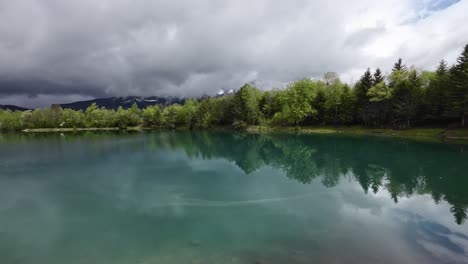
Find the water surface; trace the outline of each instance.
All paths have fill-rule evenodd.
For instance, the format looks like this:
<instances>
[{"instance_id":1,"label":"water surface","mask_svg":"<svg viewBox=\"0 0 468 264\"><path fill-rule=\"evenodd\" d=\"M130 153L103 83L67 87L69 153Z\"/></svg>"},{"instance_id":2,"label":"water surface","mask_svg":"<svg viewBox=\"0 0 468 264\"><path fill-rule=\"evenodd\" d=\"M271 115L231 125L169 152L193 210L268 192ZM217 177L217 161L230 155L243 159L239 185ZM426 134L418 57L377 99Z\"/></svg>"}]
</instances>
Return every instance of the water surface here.
<instances>
[{"instance_id":1,"label":"water surface","mask_svg":"<svg viewBox=\"0 0 468 264\"><path fill-rule=\"evenodd\" d=\"M215 263L468 263L468 226L466 222L468 201L468 157L466 146L415 142L385 138L311 135L258 135L222 132L161 132L128 134L94 134L0 135L0 263L94 264Z\"/></svg>"}]
</instances>

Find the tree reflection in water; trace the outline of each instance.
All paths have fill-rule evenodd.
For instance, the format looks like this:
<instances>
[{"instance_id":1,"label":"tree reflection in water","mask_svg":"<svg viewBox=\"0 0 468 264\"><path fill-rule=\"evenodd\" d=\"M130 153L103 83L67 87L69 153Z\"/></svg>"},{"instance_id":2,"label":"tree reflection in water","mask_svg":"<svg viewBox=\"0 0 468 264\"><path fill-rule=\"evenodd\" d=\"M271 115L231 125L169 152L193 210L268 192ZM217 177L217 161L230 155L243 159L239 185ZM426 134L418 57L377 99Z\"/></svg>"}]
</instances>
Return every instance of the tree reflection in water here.
<instances>
[{"instance_id":1,"label":"tree reflection in water","mask_svg":"<svg viewBox=\"0 0 468 264\"><path fill-rule=\"evenodd\" d=\"M450 204L456 223L462 224L467 217L468 195L468 178L465 174L468 170L468 157L462 146L371 137L353 137L337 135L310 135L233 133L223 132L214 133L202 132L165 132L150 135L150 147L155 148L182 149L188 156L207 159L222 158L233 162L247 174L252 172L263 166L269 166L283 170L289 178L306 184L318 179L325 187L334 187L345 177L354 177L366 193L371 192L376 193L382 189L387 190L395 204L402 197L408 197L418 194L430 194L436 202L445 201Z\"/></svg>"}]
</instances>

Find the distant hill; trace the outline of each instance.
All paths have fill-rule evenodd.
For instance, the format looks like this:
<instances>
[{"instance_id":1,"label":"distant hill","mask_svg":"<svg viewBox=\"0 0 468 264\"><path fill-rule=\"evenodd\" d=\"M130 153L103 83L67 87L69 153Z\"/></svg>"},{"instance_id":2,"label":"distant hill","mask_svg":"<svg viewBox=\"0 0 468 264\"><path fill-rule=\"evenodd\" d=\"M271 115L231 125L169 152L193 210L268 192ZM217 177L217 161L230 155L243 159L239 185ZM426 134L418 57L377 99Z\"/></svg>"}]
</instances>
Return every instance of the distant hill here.
<instances>
[{"instance_id":1,"label":"distant hill","mask_svg":"<svg viewBox=\"0 0 468 264\"><path fill-rule=\"evenodd\" d=\"M12 111L23 111L30 110L30 109L18 106L12 105L0 105L0 109L6 110L8 109Z\"/></svg>"},{"instance_id":2,"label":"distant hill","mask_svg":"<svg viewBox=\"0 0 468 264\"><path fill-rule=\"evenodd\" d=\"M65 104L59 104L63 108L67 108L75 110L84 110L94 103L99 107L104 107L108 109L117 109L120 105L125 109L130 108L135 102L140 109L159 104L163 105L180 104L184 104L186 98L166 97L156 97L158 96L146 97L130 96L128 97L119 97L101 98L90 100L85 101L81 101Z\"/></svg>"},{"instance_id":3,"label":"distant hill","mask_svg":"<svg viewBox=\"0 0 468 264\"><path fill-rule=\"evenodd\" d=\"M139 108L143 109L149 106L157 105L161 105L166 106L174 104L184 104L187 98L169 97L163 97L153 96L149 97L131 96L127 97L119 97L99 98L90 100L61 104L52 104L52 106L59 106L63 108L71 109L76 110L85 110L94 103L99 107L103 107L107 109L112 109L117 110L121 106L125 109L130 108L135 102ZM11 105L0 105L0 109L9 109L13 111L21 111L32 110L27 108ZM227 90L221 89L216 93L215 98L224 96L231 95L235 92L233 89ZM211 97L206 95L200 98L206 98Z\"/></svg>"}]
</instances>

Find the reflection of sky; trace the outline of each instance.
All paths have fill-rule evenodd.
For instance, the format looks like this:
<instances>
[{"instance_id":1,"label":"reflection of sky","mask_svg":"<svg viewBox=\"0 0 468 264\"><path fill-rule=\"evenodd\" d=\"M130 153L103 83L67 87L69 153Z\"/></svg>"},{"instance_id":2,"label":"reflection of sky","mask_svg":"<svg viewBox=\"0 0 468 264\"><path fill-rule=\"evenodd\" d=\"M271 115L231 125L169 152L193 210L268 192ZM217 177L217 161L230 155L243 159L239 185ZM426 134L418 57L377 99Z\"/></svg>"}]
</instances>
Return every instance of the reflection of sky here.
<instances>
[{"instance_id":1,"label":"reflection of sky","mask_svg":"<svg viewBox=\"0 0 468 264\"><path fill-rule=\"evenodd\" d=\"M57 251L72 253L79 246L100 249L106 244L113 245L118 240L130 249L145 254L159 254L160 250L173 254L193 240L197 243L242 251L253 249L275 254L282 250L310 254L326 263L335 260L383 260L404 263L438 263L444 260L450 263L462 263L468 261L468 225L456 225L446 202L435 205L430 195L419 195L400 198L396 205L383 187L379 192L364 194L361 186L350 177L342 178L337 186L325 189L318 178L310 184L303 184L286 177L284 172L270 167L263 167L247 175L232 162L221 159L188 158L183 151L158 150L140 153L137 146L130 156L127 151L109 144L110 153L88 152L89 157L78 162L63 156L64 163L43 168L43 162L31 163L29 170L15 176L17 165L9 165L8 174L0 175L0 232L7 241L0 239L0 259L7 249L5 245L29 247L49 252L52 256ZM195 207L183 206L187 199L197 199L211 205L213 201L222 202L262 200L267 198L284 199L230 207ZM303 194L311 194L303 199L291 200L286 198ZM76 233L82 233L86 239L78 242ZM64 248L62 241L69 239L70 248ZM86 154L86 148L77 151ZM112 254L103 250L100 254Z\"/></svg>"},{"instance_id":2,"label":"reflection of sky","mask_svg":"<svg viewBox=\"0 0 468 264\"><path fill-rule=\"evenodd\" d=\"M319 179L312 186L298 184L293 191L313 191L317 193L313 198L314 212L318 208L323 211L327 210L329 214L335 214L334 210L339 211L341 219L334 218L339 223L355 228L362 227L374 244L379 243L387 250L393 250L400 255L401 259L414 263L428 260L424 256L431 255L436 259L450 263L463 263L468 261L468 225L456 225L450 211L450 206L445 200L436 205L430 195L416 195L409 197L400 197L398 203L394 203L389 192L382 187L377 193L364 194L361 186L355 181L349 181L342 179L339 185L330 189L326 189L317 183ZM285 177L284 174L270 168L263 168L248 176L252 178L243 191L249 193L257 193L268 196L283 196L289 191L283 186L271 181L271 177ZM213 163L195 159L189 161L189 167L205 170L210 170L230 171L223 169L223 160L212 161ZM299 219L310 215L310 211L300 211L286 203L281 211L293 215ZM329 222L328 230L340 229ZM265 177L267 174L269 179L255 179L255 177ZM367 246L372 246L372 244L361 243ZM272 205L278 210L278 204ZM419 257L415 252L420 252ZM371 234L376 234L373 238Z\"/></svg>"},{"instance_id":3,"label":"reflection of sky","mask_svg":"<svg viewBox=\"0 0 468 264\"><path fill-rule=\"evenodd\" d=\"M468 260L468 227L465 225L458 225L454 222L453 217L449 212L450 207L446 202L442 202L436 205L430 195L420 195L409 197L400 198L398 204L394 204L390 198L390 194L384 188L375 194L370 193L366 196L372 196L372 200L367 197L363 197L362 188L357 182L352 182L336 186L340 191L343 206L341 210L344 219L357 219L366 224L366 229L373 225L378 228L393 227L400 237L394 237L395 241L390 241L388 236L384 239L388 245L397 244L403 242L407 243L407 247L432 256L443 263L466 263ZM409 253L409 255L414 255L414 253Z\"/></svg>"}]
</instances>

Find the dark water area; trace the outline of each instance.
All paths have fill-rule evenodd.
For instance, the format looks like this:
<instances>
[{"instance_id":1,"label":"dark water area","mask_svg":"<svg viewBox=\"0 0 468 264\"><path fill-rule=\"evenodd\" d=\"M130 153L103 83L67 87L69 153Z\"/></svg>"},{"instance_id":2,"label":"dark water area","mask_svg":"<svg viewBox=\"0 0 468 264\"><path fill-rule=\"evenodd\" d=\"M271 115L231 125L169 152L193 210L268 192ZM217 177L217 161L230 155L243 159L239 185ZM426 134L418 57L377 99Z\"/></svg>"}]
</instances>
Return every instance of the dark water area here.
<instances>
[{"instance_id":1,"label":"dark water area","mask_svg":"<svg viewBox=\"0 0 468 264\"><path fill-rule=\"evenodd\" d=\"M468 147L464 145L419 142L386 138L333 135L249 134L225 132L156 132L123 134L103 133L20 135L0 135L0 264L58 263L82 264L225 263L277 264L287 263L468 263Z\"/></svg>"}]
</instances>

